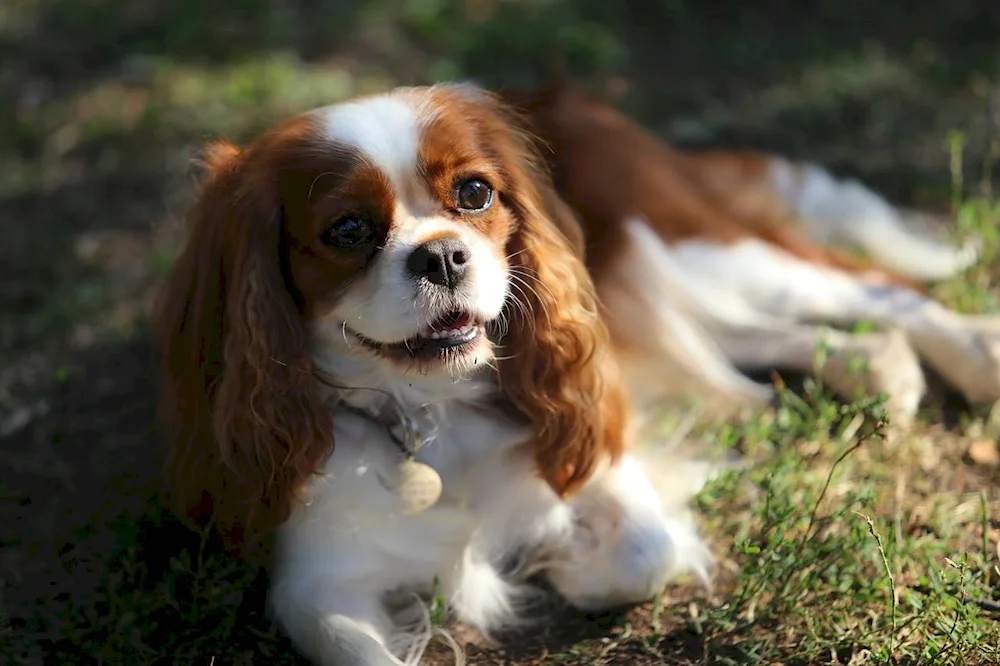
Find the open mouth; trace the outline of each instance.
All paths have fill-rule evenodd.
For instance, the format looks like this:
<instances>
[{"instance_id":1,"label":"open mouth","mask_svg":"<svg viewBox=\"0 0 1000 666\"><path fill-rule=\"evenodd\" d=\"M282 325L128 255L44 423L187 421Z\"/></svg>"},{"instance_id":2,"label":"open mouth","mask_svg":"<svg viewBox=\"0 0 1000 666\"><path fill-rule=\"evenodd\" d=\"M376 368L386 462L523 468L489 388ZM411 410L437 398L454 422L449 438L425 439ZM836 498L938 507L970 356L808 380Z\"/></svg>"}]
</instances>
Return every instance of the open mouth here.
<instances>
[{"instance_id":1,"label":"open mouth","mask_svg":"<svg viewBox=\"0 0 1000 666\"><path fill-rule=\"evenodd\" d=\"M396 353L416 358L434 357L448 351L459 351L477 341L483 333L483 325L474 318L472 314L462 311L454 311L440 318L419 334L403 341L394 343L383 343L371 340L353 330L351 331L365 346L381 353Z\"/></svg>"}]
</instances>

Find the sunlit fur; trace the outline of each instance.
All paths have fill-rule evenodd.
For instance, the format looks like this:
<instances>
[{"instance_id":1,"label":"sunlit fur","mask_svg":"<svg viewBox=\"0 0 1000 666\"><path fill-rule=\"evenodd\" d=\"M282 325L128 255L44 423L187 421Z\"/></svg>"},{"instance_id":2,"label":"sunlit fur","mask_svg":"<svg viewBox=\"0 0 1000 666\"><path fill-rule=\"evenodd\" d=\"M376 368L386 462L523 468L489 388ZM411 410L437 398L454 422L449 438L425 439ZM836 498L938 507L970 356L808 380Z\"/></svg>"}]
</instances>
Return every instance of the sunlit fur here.
<instances>
[{"instance_id":1,"label":"sunlit fur","mask_svg":"<svg viewBox=\"0 0 1000 666\"><path fill-rule=\"evenodd\" d=\"M302 114L270 130L244 150L223 142L210 147L205 158L206 180L190 219L191 238L165 286L156 322L165 373L161 415L170 443L169 478L175 510L201 523L212 520L234 552L253 553L274 534L269 609L300 650L318 663L371 665L418 661L430 628L414 598L427 597L436 579L457 618L487 633L526 620L527 573L542 573L568 601L589 610L651 598L670 578L689 570L704 576L710 560L681 504L661 501L658 490L684 486L669 465L644 465L626 445L632 434L619 372L593 285L585 267L583 233L554 190L517 118L491 96L465 85L400 90ZM400 501L381 481L394 475L402 456L383 426L357 413L398 409L417 423L424 442L417 456L441 475L445 493L436 506L419 515L402 515ZM440 237L463 240L470 256L465 280L451 291L435 289L405 273L406 257L419 245ZM488 336L436 357L409 358L406 344L440 316L458 308L483 320ZM329 223L348 214L366 216L377 228L370 247L348 251L323 244ZM478 214L455 209L455 183L472 176L486 179L495 189L493 205Z\"/></svg>"},{"instance_id":2,"label":"sunlit fur","mask_svg":"<svg viewBox=\"0 0 1000 666\"><path fill-rule=\"evenodd\" d=\"M730 407L767 403L771 388L753 383L736 369L818 372L824 382L848 398L883 392L895 423L911 422L926 389L921 363L928 365L972 403L991 404L1000 398L1000 320L993 316L969 317L949 310L928 296L922 283L952 276L976 260L976 242L957 248L941 238L918 232L911 223L915 214L899 208L855 180L837 178L819 166L755 152L681 150L667 144L599 97L569 85L555 85L546 90L508 96L524 113L550 164L559 195L576 214L585 237L586 261L605 308L618 360L626 374L633 402L699 394L712 403ZM862 334L843 331L862 321L876 324L881 330ZM817 365L819 344L825 344L827 363ZM861 248L868 256L858 259L843 246Z\"/></svg>"}]
</instances>

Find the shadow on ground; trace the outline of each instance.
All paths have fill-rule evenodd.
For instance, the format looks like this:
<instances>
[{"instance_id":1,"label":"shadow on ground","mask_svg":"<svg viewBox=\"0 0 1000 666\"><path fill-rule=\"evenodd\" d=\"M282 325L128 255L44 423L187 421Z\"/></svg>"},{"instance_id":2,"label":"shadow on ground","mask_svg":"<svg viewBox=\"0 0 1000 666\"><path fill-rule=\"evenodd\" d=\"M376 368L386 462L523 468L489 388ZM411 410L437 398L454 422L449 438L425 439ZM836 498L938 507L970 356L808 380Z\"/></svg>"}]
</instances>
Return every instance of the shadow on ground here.
<instances>
[{"instance_id":1,"label":"shadow on ground","mask_svg":"<svg viewBox=\"0 0 1000 666\"><path fill-rule=\"evenodd\" d=\"M151 430L155 383L146 319L154 289L176 246L175 223L187 200L188 158L206 136L221 133L243 140L282 115L390 84L469 76L490 85L527 86L558 72L624 91L623 107L658 132L684 145L749 146L820 160L843 172L862 176L900 201L945 205L950 184L945 136L953 128L966 131L970 182L983 162L1000 41L1000 3L952 1L947 8L900 2L822 1L791 9L782 2L597 1L325 2L321 0L109 3L96 0L36 0L0 14L0 223L4 235L0 253L0 562L0 647L17 663L104 661L196 663L275 663L291 652L261 617L262 582L255 571L208 557L197 536L181 531L151 505L160 453ZM545 654L608 635L616 620L574 618L563 639L550 632L515 653L484 652L475 663L529 663ZM680 627L661 642L663 653L699 661L702 647ZM617 651L607 663L637 663Z\"/></svg>"}]
</instances>

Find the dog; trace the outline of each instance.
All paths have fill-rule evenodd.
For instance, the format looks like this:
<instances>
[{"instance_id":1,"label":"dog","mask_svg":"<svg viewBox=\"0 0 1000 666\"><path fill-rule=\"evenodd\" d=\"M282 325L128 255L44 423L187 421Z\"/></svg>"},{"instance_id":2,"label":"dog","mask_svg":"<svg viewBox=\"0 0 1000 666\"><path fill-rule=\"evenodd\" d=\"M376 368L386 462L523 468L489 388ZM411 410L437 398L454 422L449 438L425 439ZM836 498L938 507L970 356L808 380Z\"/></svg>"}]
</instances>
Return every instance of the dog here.
<instances>
[{"instance_id":1,"label":"dog","mask_svg":"<svg viewBox=\"0 0 1000 666\"><path fill-rule=\"evenodd\" d=\"M695 395L719 407L766 404L774 396L771 387L752 382L739 370L786 369L819 375L827 385L851 400L862 394L885 394L887 409L897 424L910 424L927 387L921 365L923 361L974 405L1000 400L1000 320L992 316L961 316L927 297L923 285L958 273L977 261L976 240L958 248L916 232L907 224L909 215L857 181L839 181L819 166L751 152L683 152L673 149L600 99L570 85L556 85L536 93L506 95L507 102L520 109L548 161L558 193L581 223L586 259L633 400L652 401ZM873 322L879 329L865 334L842 330L861 322ZM870 258L863 261L836 246L861 248Z\"/></svg>"},{"instance_id":2,"label":"dog","mask_svg":"<svg viewBox=\"0 0 1000 666\"><path fill-rule=\"evenodd\" d=\"M529 620L536 573L578 609L596 610L649 599L682 574L707 579L713 561L684 503L700 482L684 478L679 461L640 445L637 425L648 406L693 393L720 405L762 405L774 391L747 378L740 369L779 367L817 373L842 394L884 393L896 421L911 420L924 390L923 360L973 402L1000 398L995 319L954 314L925 295L922 284L958 272L976 260L975 247L954 248L908 230L901 212L860 183L839 181L819 167L753 153L685 153L674 150L599 99L564 84L534 94L490 93L469 84L400 89L315 110L278 124L245 149L219 141L204 152L205 180L190 217L191 237L165 283L155 322L165 370L160 413L170 444L168 467L173 507L199 524L212 523L233 552L250 558L272 535L270 613L299 649L317 664L416 664L431 633L422 598L440 593L458 619L486 634ZM873 320L881 330L857 334L831 327ZM834 244L859 245L872 259L858 260ZM817 346L826 347L827 363L817 367Z\"/></svg>"},{"instance_id":3,"label":"dog","mask_svg":"<svg viewBox=\"0 0 1000 666\"><path fill-rule=\"evenodd\" d=\"M230 549L241 557L270 557L269 613L302 653L318 664L386 666L418 662L431 632L422 597L443 595L457 619L487 634L528 620L533 588L527 578L541 575L569 604L593 611L649 599L683 573L706 579L713 561L687 510L677 461L642 452L603 305L585 264L586 236L570 207L558 196L520 116L494 95L465 84L396 90L303 113L272 128L244 149L220 140L203 151L204 181L190 215L190 238L165 281L154 324L164 364L160 416L168 437L170 500L177 512L200 524L211 523Z\"/></svg>"}]
</instances>

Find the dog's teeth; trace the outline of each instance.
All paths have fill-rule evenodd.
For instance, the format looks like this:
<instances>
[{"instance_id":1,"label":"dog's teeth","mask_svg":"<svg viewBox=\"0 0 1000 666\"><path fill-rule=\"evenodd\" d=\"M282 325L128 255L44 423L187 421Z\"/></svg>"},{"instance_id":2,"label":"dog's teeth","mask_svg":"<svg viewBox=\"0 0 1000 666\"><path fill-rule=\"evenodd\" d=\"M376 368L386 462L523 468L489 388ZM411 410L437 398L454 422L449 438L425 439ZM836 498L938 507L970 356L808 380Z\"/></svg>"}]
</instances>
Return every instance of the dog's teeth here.
<instances>
[{"instance_id":1,"label":"dog's teeth","mask_svg":"<svg viewBox=\"0 0 1000 666\"><path fill-rule=\"evenodd\" d=\"M473 324L467 324L459 328L455 328L440 330L433 330L427 333L426 338L434 340L439 340L443 338L457 338L468 337L478 330L478 326Z\"/></svg>"}]
</instances>

